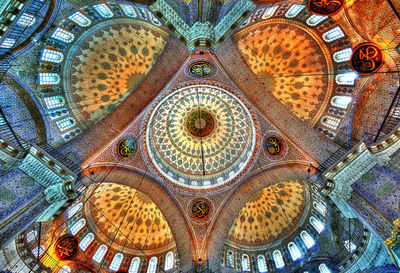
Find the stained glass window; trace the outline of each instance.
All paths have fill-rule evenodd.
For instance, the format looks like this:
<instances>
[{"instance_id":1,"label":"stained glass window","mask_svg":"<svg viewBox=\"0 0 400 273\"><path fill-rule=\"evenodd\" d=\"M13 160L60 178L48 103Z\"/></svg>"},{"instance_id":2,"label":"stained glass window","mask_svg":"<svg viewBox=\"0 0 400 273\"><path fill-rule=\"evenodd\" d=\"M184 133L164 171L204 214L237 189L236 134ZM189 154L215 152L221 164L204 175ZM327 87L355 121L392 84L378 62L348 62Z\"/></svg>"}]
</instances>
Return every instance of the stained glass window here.
<instances>
[{"instance_id":1,"label":"stained glass window","mask_svg":"<svg viewBox=\"0 0 400 273\"><path fill-rule=\"evenodd\" d=\"M313 245L314 247L315 242L313 238L309 235L307 231L302 231L300 234L300 236L303 241L308 249L310 249Z\"/></svg>"},{"instance_id":2,"label":"stained glass window","mask_svg":"<svg viewBox=\"0 0 400 273\"><path fill-rule=\"evenodd\" d=\"M291 255L293 261L297 260L298 259L302 256L296 244L292 242L291 241L288 245L288 249Z\"/></svg>"},{"instance_id":3,"label":"stained glass window","mask_svg":"<svg viewBox=\"0 0 400 273\"><path fill-rule=\"evenodd\" d=\"M120 267L121 264L123 260L123 254L121 253L117 253L114 257L111 263L109 268L112 270L117 271Z\"/></svg>"},{"instance_id":4,"label":"stained glass window","mask_svg":"<svg viewBox=\"0 0 400 273\"><path fill-rule=\"evenodd\" d=\"M297 16L305 7L306 6L302 5L301 5L296 4L292 5L286 13L285 16L288 18L293 18Z\"/></svg>"},{"instance_id":5,"label":"stained glass window","mask_svg":"<svg viewBox=\"0 0 400 273\"><path fill-rule=\"evenodd\" d=\"M140 258L136 257L133 259L132 259L128 272L129 273L137 273L139 270L140 262Z\"/></svg>"},{"instance_id":6,"label":"stained glass window","mask_svg":"<svg viewBox=\"0 0 400 273\"><path fill-rule=\"evenodd\" d=\"M278 8L280 6L275 6L267 8L262 17L262 19L267 19L273 16L275 12Z\"/></svg>"},{"instance_id":7,"label":"stained glass window","mask_svg":"<svg viewBox=\"0 0 400 273\"><path fill-rule=\"evenodd\" d=\"M331 272L327 266L325 265L327 264L322 263L324 264L320 264L319 267L319 269L320 273L331 273Z\"/></svg>"},{"instance_id":8,"label":"stained glass window","mask_svg":"<svg viewBox=\"0 0 400 273\"><path fill-rule=\"evenodd\" d=\"M33 25L36 21L35 17L32 15L28 13L23 13L19 19L18 18L17 24L21 26L29 26Z\"/></svg>"},{"instance_id":9,"label":"stained glass window","mask_svg":"<svg viewBox=\"0 0 400 273\"><path fill-rule=\"evenodd\" d=\"M334 96L331 100L331 104L336 107L343 109L347 109L347 108L349 104L352 100L353 99L349 96Z\"/></svg>"},{"instance_id":10,"label":"stained glass window","mask_svg":"<svg viewBox=\"0 0 400 273\"><path fill-rule=\"evenodd\" d=\"M163 269L168 270L169 270L173 268L174 262L173 252L168 252L165 259L165 268Z\"/></svg>"},{"instance_id":11,"label":"stained glass window","mask_svg":"<svg viewBox=\"0 0 400 273\"><path fill-rule=\"evenodd\" d=\"M106 245L101 245L97 250L94 255L93 258L94 261L98 263L100 263L105 255L108 249Z\"/></svg>"},{"instance_id":12,"label":"stained glass window","mask_svg":"<svg viewBox=\"0 0 400 273\"><path fill-rule=\"evenodd\" d=\"M66 30L59 27L57 27L55 31L53 33L51 37L58 40L66 43L70 43L74 38L74 34Z\"/></svg>"},{"instance_id":13,"label":"stained glass window","mask_svg":"<svg viewBox=\"0 0 400 273\"><path fill-rule=\"evenodd\" d=\"M76 222L70 229L72 235L76 235L85 225L86 224L86 220L82 218Z\"/></svg>"},{"instance_id":14,"label":"stained glass window","mask_svg":"<svg viewBox=\"0 0 400 273\"><path fill-rule=\"evenodd\" d=\"M109 18L113 17L113 13L110 8L106 4L102 3L100 4L94 5L93 8L104 18Z\"/></svg>"},{"instance_id":15,"label":"stained glass window","mask_svg":"<svg viewBox=\"0 0 400 273\"><path fill-rule=\"evenodd\" d=\"M131 5L123 4L119 4L121 8L126 15L130 17L135 18L137 17L137 15L133 6Z\"/></svg>"},{"instance_id":16,"label":"stained glass window","mask_svg":"<svg viewBox=\"0 0 400 273\"><path fill-rule=\"evenodd\" d=\"M351 252L355 251L357 247L356 246L354 243L348 240L347 239L344 243L344 245L347 250L347 251Z\"/></svg>"},{"instance_id":17,"label":"stained glass window","mask_svg":"<svg viewBox=\"0 0 400 273\"><path fill-rule=\"evenodd\" d=\"M227 266L232 267L234 267L234 255L233 251L229 250L227 253L227 257L226 260Z\"/></svg>"},{"instance_id":18,"label":"stained glass window","mask_svg":"<svg viewBox=\"0 0 400 273\"><path fill-rule=\"evenodd\" d=\"M76 122L74 118L73 117L70 117L66 118L56 122L57 126L59 127L60 131L64 131L75 126L76 124Z\"/></svg>"},{"instance_id":19,"label":"stained glass window","mask_svg":"<svg viewBox=\"0 0 400 273\"><path fill-rule=\"evenodd\" d=\"M313 15L309 17L306 21L306 23L310 26L315 26L319 24L328 18L327 16L323 16Z\"/></svg>"},{"instance_id":20,"label":"stained glass window","mask_svg":"<svg viewBox=\"0 0 400 273\"><path fill-rule=\"evenodd\" d=\"M52 109L61 107L65 105L65 101L63 97L61 96L51 96L53 97L48 97L44 98L44 102L47 108L48 109Z\"/></svg>"},{"instance_id":21,"label":"stained glass window","mask_svg":"<svg viewBox=\"0 0 400 273\"><path fill-rule=\"evenodd\" d=\"M155 273L157 268L157 257L152 257L149 262L148 269L147 268L147 273Z\"/></svg>"},{"instance_id":22,"label":"stained glass window","mask_svg":"<svg viewBox=\"0 0 400 273\"><path fill-rule=\"evenodd\" d=\"M268 271L265 257L264 256L260 254L259 256L258 254L257 261L258 269L260 273L264 273Z\"/></svg>"},{"instance_id":23,"label":"stained glass window","mask_svg":"<svg viewBox=\"0 0 400 273\"><path fill-rule=\"evenodd\" d=\"M242 270L245 271L250 271L250 260L248 255L244 254L242 257Z\"/></svg>"},{"instance_id":24,"label":"stained glass window","mask_svg":"<svg viewBox=\"0 0 400 273\"><path fill-rule=\"evenodd\" d=\"M336 75L335 80L337 84L342 85L354 85L355 81L356 77L357 79L357 74L352 72L348 73L340 74Z\"/></svg>"},{"instance_id":25,"label":"stained glass window","mask_svg":"<svg viewBox=\"0 0 400 273\"><path fill-rule=\"evenodd\" d=\"M81 210L83 205L82 203L77 203L79 204L76 204L68 210L68 218L70 218L76 214L77 212Z\"/></svg>"},{"instance_id":26,"label":"stained glass window","mask_svg":"<svg viewBox=\"0 0 400 273\"><path fill-rule=\"evenodd\" d=\"M60 77L58 74L54 73L39 73L39 84L42 85L57 85L60 81Z\"/></svg>"},{"instance_id":27,"label":"stained glass window","mask_svg":"<svg viewBox=\"0 0 400 273\"><path fill-rule=\"evenodd\" d=\"M352 50L351 48L347 48L342 50L334 52L333 55L333 60L337 63L348 61L350 60L352 52Z\"/></svg>"},{"instance_id":28,"label":"stained glass window","mask_svg":"<svg viewBox=\"0 0 400 273\"><path fill-rule=\"evenodd\" d=\"M285 264L281 253L279 250L275 250L273 253L273 259L275 263L276 268L283 268Z\"/></svg>"},{"instance_id":29,"label":"stained glass window","mask_svg":"<svg viewBox=\"0 0 400 273\"><path fill-rule=\"evenodd\" d=\"M326 32L322 35L323 40L327 42L331 42L343 37L344 37L344 34L342 30L339 26L336 27Z\"/></svg>"},{"instance_id":30,"label":"stained glass window","mask_svg":"<svg viewBox=\"0 0 400 273\"><path fill-rule=\"evenodd\" d=\"M336 130L340 122L340 120L341 119L330 116L326 116L322 118L322 124L327 127L333 130Z\"/></svg>"},{"instance_id":31,"label":"stained glass window","mask_svg":"<svg viewBox=\"0 0 400 273\"><path fill-rule=\"evenodd\" d=\"M91 24L91 20L81 12L79 10L68 17L70 20L74 22L80 26L85 27L89 26Z\"/></svg>"},{"instance_id":32,"label":"stained glass window","mask_svg":"<svg viewBox=\"0 0 400 273\"><path fill-rule=\"evenodd\" d=\"M324 224L319 220L317 219L313 216L310 217L310 222L311 224L315 229L318 233L321 233L322 232L324 228Z\"/></svg>"},{"instance_id":33,"label":"stained glass window","mask_svg":"<svg viewBox=\"0 0 400 273\"><path fill-rule=\"evenodd\" d=\"M43 49L42 52L41 57L41 61L45 61L49 62L58 63L62 62L64 56L63 55L61 52L49 49Z\"/></svg>"},{"instance_id":34,"label":"stained glass window","mask_svg":"<svg viewBox=\"0 0 400 273\"><path fill-rule=\"evenodd\" d=\"M318 202L315 202L314 200L313 205L314 207L322 216L326 216L326 212L327 212L326 206Z\"/></svg>"},{"instance_id":35,"label":"stained glass window","mask_svg":"<svg viewBox=\"0 0 400 273\"><path fill-rule=\"evenodd\" d=\"M85 251L90 244L94 239L94 235L93 233L89 233L80 241L79 245L82 250Z\"/></svg>"}]
</instances>

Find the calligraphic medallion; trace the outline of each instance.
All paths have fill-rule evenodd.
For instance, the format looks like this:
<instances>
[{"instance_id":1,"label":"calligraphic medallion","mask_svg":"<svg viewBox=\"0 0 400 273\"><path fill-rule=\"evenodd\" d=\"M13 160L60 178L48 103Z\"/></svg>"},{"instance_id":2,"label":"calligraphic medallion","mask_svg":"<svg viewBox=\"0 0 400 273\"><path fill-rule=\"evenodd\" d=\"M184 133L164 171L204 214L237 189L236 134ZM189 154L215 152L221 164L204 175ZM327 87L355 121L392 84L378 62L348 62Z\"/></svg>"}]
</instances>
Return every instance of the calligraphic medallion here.
<instances>
[{"instance_id":1,"label":"calligraphic medallion","mask_svg":"<svg viewBox=\"0 0 400 273\"><path fill-rule=\"evenodd\" d=\"M136 140L131 137L126 137L122 139L121 139L116 147L118 156L119 156L125 159L131 158L136 152L137 146Z\"/></svg>"},{"instance_id":2,"label":"calligraphic medallion","mask_svg":"<svg viewBox=\"0 0 400 273\"><path fill-rule=\"evenodd\" d=\"M186 119L186 127L189 133L193 136L199 138L206 137L210 135L211 135L214 130L215 126L215 121L214 117L212 113L206 110L200 109L195 109L190 113Z\"/></svg>"},{"instance_id":3,"label":"calligraphic medallion","mask_svg":"<svg viewBox=\"0 0 400 273\"><path fill-rule=\"evenodd\" d=\"M203 199L199 199L194 201L191 207L191 214L194 219L203 221L208 219L209 216L211 211L211 206L209 202L207 200Z\"/></svg>"},{"instance_id":4,"label":"calligraphic medallion","mask_svg":"<svg viewBox=\"0 0 400 273\"><path fill-rule=\"evenodd\" d=\"M383 53L379 47L372 43L364 43L359 45L353 50L350 61L350 65L355 72L361 75L369 75L377 71L381 68L384 63L383 57Z\"/></svg>"},{"instance_id":5,"label":"calligraphic medallion","mask_svg":"<svg viewBox=\"0 0 400 273\"><path fill-rule=\"evenodd\" d=\"M59 238L55 244L55 253L57 257L61 260L70 260L77 256L79 247L79 241L76 236L67 234Z\"/></svg>"},{"instance_id":6,"label":"calligraphic medallion","mask_svg":"<svg viewBox=\"0 0 400 273\"><path fill-rule=\"evenodd\" d=\"M189 66L188 71L191 76L199 78L204 78L209 76L214 73L214 68L212 64L206 61L196 61Z\"/></svg>"},{"instance_id":7,"label":"calligraphic medallion","mask_svg":"<svg viewBox=\"0 0 400 273\"><path fill-rule=\"evenodd\" d=\"M337 13L344 7L345 1L346 0L309 0L308 3L308 8L310 12L316 15L323 16L329 16L333 15Z\"/></svg>"},{"instance_id":8,"label":"calligraphic medallion","mask_svg":"<svg viewBox=\"0 0 400 273\"><path fill-rule=\"evenodd\" d=\"M265 136L264 145L265 150L270 156L277 157L281 156L284 151L284 145L283 141L279 136L275 135L270 135L266 137Z\"/></svg>"}]
</instances>

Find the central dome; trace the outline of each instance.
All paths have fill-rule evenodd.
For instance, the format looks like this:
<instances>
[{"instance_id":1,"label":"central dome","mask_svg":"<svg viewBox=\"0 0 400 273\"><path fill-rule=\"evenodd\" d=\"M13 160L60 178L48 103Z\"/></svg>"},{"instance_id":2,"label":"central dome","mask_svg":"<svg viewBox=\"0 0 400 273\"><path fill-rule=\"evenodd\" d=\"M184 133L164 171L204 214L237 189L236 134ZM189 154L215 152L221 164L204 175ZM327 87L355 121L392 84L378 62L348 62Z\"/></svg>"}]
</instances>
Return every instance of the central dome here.
<instances>
[{"instance_id":1,"label":"central dome","mask_svg":"<svg viewBox=\"0 0 400 273\"><path fill-rule=\"evenodd\" d=\"M154 105L145 121L144 127L145 129L144 142L147 158L156 172L169 183L180 188L191 190L209 191L218 189L233 181L248 168L250 162L256 146L257 129L254 115L243 100L237 95L220 87L208 85L195 85L185 87L169 92Z\"/></svg>"}]
</instances>

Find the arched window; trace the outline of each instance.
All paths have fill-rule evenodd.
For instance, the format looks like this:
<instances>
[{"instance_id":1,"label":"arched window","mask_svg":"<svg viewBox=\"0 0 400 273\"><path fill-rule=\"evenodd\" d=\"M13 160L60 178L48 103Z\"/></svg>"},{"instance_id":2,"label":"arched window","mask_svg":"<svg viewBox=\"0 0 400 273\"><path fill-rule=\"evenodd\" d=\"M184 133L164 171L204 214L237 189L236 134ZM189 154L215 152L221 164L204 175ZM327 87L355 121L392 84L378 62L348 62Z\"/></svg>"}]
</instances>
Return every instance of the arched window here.
<instances>
[{"instance_id":1,"label":"arched window","mask_svg":"<svg viewBox=\"0 0 400 273\"><path fill-rule=\"evenodd\" d=\"M26 13L24 12L20 18L18 19L17 24L24 27L31 26L36 22L35 16L31 15L32 14Z\"/></svg>"},{"instance_id":2,"label":"arched window","mask_svg":"<svg viewBox=\"0 0 400 273\"><path fill-rule=\"evenodd\" d=\"M296 4L292 5L286 13L285 16L288 18L293 18L297 16L305 7L306 6L302 5L301 5Z\"/></svg>"},{"instance_id":3,"label":"arched window","mask_svg":"<svg viewBox=\"0 0 400 273\"><path fill-rule=\"evenodd\" d=\"M301 258L302 255L301 254L296 244L292 242L291 241L288 245L288 249L291 255L293 261L297 260L297 259Z\"/></svg>"},{"instance_id":4,"label":"arched window","mask_svg":"<svg viewBox=\"0 0 400 273\"><path fill-rule=\"evenodd\" d=\"M313 204L314 208L323 216L326 216L326 212L327 212L326 206L325 206L322 204L318 202L315 202L314 200Z\"/></svg>"},{"instance_id":5,"label":"arched window","mask_svg":"<svg viewBox=\"0 0 400 273\"><path fill-rule=\"evenodd\" d=\"M227 266L232 267L234 267L234 255L233 251L229 250L227 253L226 262Z\"/></svg>"},{"instance_id":6,"label":"arched window","mask_svg":"<svg viewBox=\"0 0 400 273\"><path fill-rule=\"evenodd\" d=\"M343 109L347 109L347 108L349 104L352 100L353 99L349 96L334 96L331 100L331 104L336 107Z\"/></svg>"},{"instance_id":7,"label":"arched window","mask_svg":"<svg viewBox=\"0 0 400 273\"><path fill-rule=\"evenodd\" d=\"M86 224L86 220L82 218L76 222L70 229L72 235L76 235L85 225Z\"/></svg>"},{"instance_id":8,"label":"arched window","mask_svg":"<svg viewBox=\"0 0 400 273\"><path fill-rule=\"evenodd\" d=\"M58 272L59 273L71 273L71 269L68 265L64 265Z\"/></svg>"},{"instance_id":9,"label":"arched window","mask_svg":"<svg viewBox=\"0 0 400 273\"><path fill-rule=\"evenodd\" d=\"M250 271L250 260L248 255L244 254L242 256L242 260L241 262L242 266L242 270L245 271Z\"/></svg>"},{"instance_id":10,"label":"arched window","mask_svg":"<svg viewBox=\"0 0 400 273\"><path fill-rule=\"evenodd\" d=\"M148 273L155 273L157 268L157 257L152 257L149 261L147 272Z\"/></svg>"},{"instance_id":11,"label":"arched window","mask_svg":"<svg viewBox=\"0 0 400 273\"><path fill-rule=\"evenodd\" d=\"M174 258L172 250L171 252L168 252L165 259L165 265L164 269L167 270L169 270L173 268L174 264Z\"/></svg>"},{"instance_id":12,"label":"arched window","mask_svg":"<svg viewBox=\"0 0 400 273\"><path fill-rule=\"evenodd\" d=\"M275 6L267 8L262 17L262 19L267 19L273 16L275 12L278 8L280 6Z\"/></svg>"},{"instance_id":13,"label":"arched window","mask_svg":"<svg viewBox=\"0 0 400 273\"><path fill-rule=\"evenodd\" d=\"M315 242L313 238L309 235L307 231L302 231L300 234L300 236L307 248L310 249L313 245L314 247Z\"/></svg>"},{"instance_id":14,"label":"arched window","mask_svg":"<svg viewBox=\"0 0 400 273\"><path fill-rule=\"evenodd\" d=\"M75 126L76 124L76 122L74 118L73 117L70 117L66 118L56 122L57 126L59 127L60 131L64 131Z\"/></svg>"},{"instance_id":15,"label":"arched window","mask_svg":"<svg viewBox=\"0 0 400 273\"><path fill-rule=\"evenodd\" d=\"M82 203L77 203L79 204L76 204L68 210L68 218L69 218L73 217L76 213L82 209L83 205Z\"/></svg>"},{"instance_id":16,"label":"arched window","mask_svg":"<svg viewBox=\"0 0 400 273\"><path fill-rule=\"evenodd\" d=\"M137 15L133 6L131 5L123 4L119 4L121 8L126 15L130 17L135 18L137 17Z\"/></svg>"},{"instance_id":17,"label":"arched window","mask_svg":"<svg viewBox=\"0 0 400 273\"><path fill-rule=\"evenodd\" d=\"M89 233L80 241L79 245L82 250L85 251L87 248L91 243L94 239L94 235L93 233Z\"/></svg>"},{"instance_id":18,"label":"arched window","mask_svg":"<svg viewBox=\"0 0 400 273\"><path fill-rule=\"evenodd\" d=\"M28 232L26 236L26 239L28 243L29 243L37 238L38 234L36 230L32 230Z\"/></svg>"},{"instance_id":19,"label":"arched window","mask_svg":"<svg viewBox=\"0 0 400 273\"><path fill-rule=\"evenodd\" d=\"M343 37L344 37L344 34L342 30L339 26L336 27L326 32L322 35L322 37L325 42L331 42Z\"/></svg>"},{"instance_id":20,"label":"arched window","mask_svg":"<svg viewBox=\"0 0 400 273\"><path fill-rule=\"evenodd\" d=\"M48 109L52 109L61 107L65 105L65 99L61 96L51 96L53 97L48 97L44 98L44 102L47 108Z\"/></svg>"},{"instance_id":21,"label":"arched window","mask_svg":"<svg viewBox=\"0 0 400 273\"><path fill-rule=\"evenodd\" d=\"M325 265L327 264L322 263L324 264L320 264L319 267L319 269L320 273L331 273L331 272L327 266Z\"/></svg>"},{"instance_id":22,"label":"arched window","mask_svg":"<svg viewBox=\"0 0 400 273\"><path fill-rule=\"evenodd\" d=\"M106 245L101 245L97 250L94 255L93 258L94 261L98 263L100 263L105 255L108 249Z\"/></svg>"},{"instance_id":23,"label":"arched window","mask_svg":"<svg viewBox=\"0 0 400 273\"><path fill-rule=\"evenodd\" d=\"M39 246L37 246L33 248L31 252L33 255L33 256L37 258L43 255L45 251L43 246L41 245Z\"/></svg>"},{"instance_id":24,"label":"arched window","mask_svg":"<svg viewBox=\"0 0 400 273\"><path fill-rule=\"evenodd\" d=\"M89 26L91 24L91 20L81 12L79 10L68 17L69 19L80 26L85 27Z\"/></svg>"},{"instance_id":25,"label":"arched window","mask_svg":"<svg viewBox=\"0 0 400 273\"><path fill-rule=\"evenodd\" d=\"M60 81L60 77L58 74L54 73L39 73L39 85L57 85Z\"/></svg>"},{"instance_id":26,"label":"arched window","mask_svg":"<svg viewBox=\"0 0 400 273\"><path fill-rule=\"evenodd\" d=\"M281 253L279 250L275 250L273 253L273 257L275 264L276 268L283 268L285 264Z\"/></svg>"},{"instance_id":27,"label":"arched window","mask_svg":"<svg viewBox=\"0 0 400 273\"><path fill-rule=\"evenodd\" d=\"M336 130L340 122L340 119L335 117L330 116L326 116L321 119L323 125L333 130Z\"/></svg>"},{"instance_id":28,"label":"arched window","mask_svg":"<svg viewBox=\"0 0 400 273\"><path fill-rule=\"evenodd\" d=\"M136 257L133 259L132 259L128 272L129 273L137 273L139 270L140 262L140 258Z\"/></svg>"},{"instance_id":29,"label":"arched window","mask_svg":"<svg viewBox=\"0 0 400 273\"><path fill-rule=\"evenodd\" d=\"M114 257L111 263L109 268L114 271L117 271L120 267L121 264L123 260L123 254L121 253L117 253Z\"/></svg>"},{"instance_id":30,"label":"arched window","mask_svg":"<svg viewBox=\"0 0 400 273\"><path fill-rule=\"evenodd\" d=\"M101 3L101 4L94 5L93 8L104 18L109 18L113 17L113 13L110 9L105 3Z\"/></svg>"},{"instance_id":31,"label":"arched window","mask_svg":"<svg viewBox=\"0 0 400 273\"><path fill-rule=\"evenodd\" d=\"M41 57L41 61L45 61L55 63L61 63L63 59L63 53L61 53L61 52L49 49L43 49L42 52Z\"/></svg>"},{"instance_id":32,"label":"arched window","mask_svg":"<svg viewBox=\"0 0 400 273\"><path fill-rule=\"evenodd\" d=\"M315 229L318 233L321 233L322 232L324 228L324 224L319 220L317 219L313 216L310 217L310 222L311 224Z\"/></svg>"},{"instance_id":33,"label":"arched window","mask_svg":"<svg viewBox=\"0 0 400 273\"><path fill-rule=\"evenodd\" d=\"M258 269L260 273L264 273L268 271L265 257L264 256L260 254L259 256L258 254L257 261Z\"/></svg>"},{"instance_id":34,"label":"arched window","mask_svg":"<svg viewBox=\"0 0 400 273\"><path fill-rule=\"evenodd\" d=\"M357 248L355 244L352 242L348 240L347 239L344 243L344 245L347 250L347 251L352 252L354 252L356 249Z\"/></svg>"},{"instance_id":35,"label":"arched window","mask_svg":"<svg viewBox=\"0 0 400 273\"><path fill-rule=\"evenodd\" d=\"M342 85L354 85L357 74L353 72L348 73L340 74L336 75L335 80L337 84Z\"/></svg>"},{"instance_id":36,"label":"arched window","mask_svg":"<svg viewBox=\"0 0 400 273\"><path fill-rule=\"evenodd\" d=\"M313 15L309 17L306 21L306 23L310 26L315 26L319 24L328 18L327 16L323 16Z\"/></svg>"},{"instance_id":37,"label":"arched window","mask_svg":"<svg viewBox=\"0 0 400 273\"><path fill-rule=\"evenodd\" d=\"M15 44L16 40L11 38L5 38L1 45L0 46L2 48L10 48Z\"/></svg>"},{"instance_id":38,"label":"arched window","mask_svg":"<svg viewBox=\"0 0 400 273\"><path fill-rule=\"evenodd\" d=\"M74 39L74 34L66 30L59 27L57 27L53 34L52 33L51 38L53 38L63 42L68 43L72 42Z\"/></svg>"},{"instance_id":39,"label":"arched window","mask_svg":"<svg viewBox=\"0 0 400 273\"><path fill-rule=\"evenodd\" d=\"M343 62L345 61L349 61L352 53L352 49L351 48L347 48L342 50L334 52L333 55L333 60L337 63Z\"/></svg>"}]
</instances>

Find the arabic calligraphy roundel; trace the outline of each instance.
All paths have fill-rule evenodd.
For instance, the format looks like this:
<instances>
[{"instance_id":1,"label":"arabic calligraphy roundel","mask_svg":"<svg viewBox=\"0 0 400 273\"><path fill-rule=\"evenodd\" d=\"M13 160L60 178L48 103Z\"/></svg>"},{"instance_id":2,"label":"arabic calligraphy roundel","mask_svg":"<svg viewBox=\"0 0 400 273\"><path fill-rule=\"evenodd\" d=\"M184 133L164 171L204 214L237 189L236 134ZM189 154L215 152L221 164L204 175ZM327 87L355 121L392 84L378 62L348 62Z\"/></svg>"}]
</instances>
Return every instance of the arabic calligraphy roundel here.
<instances>
[{"instance_id":1,"label":"arabic calligraphy roundel","mask_svg":"<svg viewBox=\"0 0 400 273\"><path fill-rule=\"evenodd\" d=\"M55 253L57 257L61 260L70 260L77 256L79 247L79 242L76 236L67 234L63 236L58 239L55 245Z\"/></svg>"},{"instance_id":2,"label":"arabic calligraphy roundel","mask_svg":"<svg viewBox=\"0 0 400 273\"><path fill-rule=\"evenodd\" d=\"M211 206L210 202L202 198L203 199L196 199L192 201L192 205L190 207L190 212L193 218L197 220L203 221L208 220L212 210L212 206Z\"/></svg>"},{"instance_id":3,"label":"arabic calligraphy roundel","mask_svg":"<svg viewBox=\"0 0 400 273\"><path fill-rule=\"evenodd\" d=\"M372 43L364 43L357 46L353 51L351 56L350 65L354 71L361 75L369 75L379 70L382 66L384 62L383 57L383 53L379 47Z\"/></svg>"},{"instance_id":4,"label":"arabic calligraphy roundel","mask_svg":"<svg viewBox=\"0 0 400 273\"><path fill-rule=\"evenodd\" d=\"M287 151L283 140L279 135L278 133L274 132L270 132L265 135L263 143L263 146L266 154L269 159L275 160L283 158Z\"/></svg>"},{"instance_id":5,"label":"arabic calligraphy roundel","mask_svg":"<svg viewBox=\"0 0 400 273\"><path fill-rule=\"evenodd\" d=\"M214 66L210 63L207 61L202 61L196 61L192 63L188 66L188 72L190 76L198 78L205 78L211 76L214 72Z\"/></svg>"},{"instance_id":6,"label":"arabic calligraphy roundel","mask_svg":"<svg viewBox=\"0 0 400 273\"><path fill-rule=\"evenodd\" d=\"M339 12L344 6L345 1L343 0L309 0L308 3L308 8L310 12L316 15L323 16L330 16L335 14Z\"/></svg>"}]
</instances>

